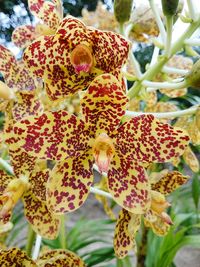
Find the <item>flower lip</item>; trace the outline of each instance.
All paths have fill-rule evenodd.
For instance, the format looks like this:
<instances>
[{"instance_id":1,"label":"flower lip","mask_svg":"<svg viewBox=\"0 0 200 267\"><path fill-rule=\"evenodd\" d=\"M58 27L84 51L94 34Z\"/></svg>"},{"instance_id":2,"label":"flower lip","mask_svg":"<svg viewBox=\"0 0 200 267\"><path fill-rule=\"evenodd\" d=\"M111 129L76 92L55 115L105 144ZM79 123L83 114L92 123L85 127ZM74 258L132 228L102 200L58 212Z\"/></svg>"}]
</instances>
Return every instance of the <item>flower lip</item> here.
<instances>
[{"instance_id":1,"label":"flower lip","mask_svg":"<svg viewBox=\"0 0 200 267\"><path fill-rule=\"evenodd\" d=\"M0 219L4 219L5 217L9 215L9 214L12 210L16 204L17 202L22 196L27 189L29 185L27 181L22 177L21 179L16 178L10 181L10 182L4 192L0 199L1 202L3 206L1 210L0 211Z\"/></svg>"},{"instance_id":2,"label":"flower lip","mask_svg":"<svg viewBox=\"0 0 200 267\"><path fill-rule=\"evenodd\" d=\"M94 64L94 60L91 52L88 46L84 44L80 44L76 46L71 53L70 58L71 64L72 64L74 68L76 73L78 74L81 72L89 73L91 70Z\"/></svg>"},{"instance_id":3,"label":"flower lip","mask_svg":"<svg viewBox=\"0 0 200 267\"><path fill-rule=\"evenodd\" d=\"M170 203L166 201L165 197L164 196L164 195L159 192L152 190L151 192L152 198L151 205L151 209L158 214L162 214L162 212L164 212L166 208L168 208L170 205Z\"/></svg>"},{"instance_id":4,"label":"flower lip","mask_svg":"<svg viewBox=\"0 0 200 267\"><path fill-rule=\"evenodd\" d=\"M103 172L107 173L109 168L109 166L115 152L115 149L112 141L110 137L105 133L101 133L95 140L93 146L92 151L93 149L93 154L95 161L96 165L97 165L99 170L101 173Z\"/></svg>"}]
</instances>

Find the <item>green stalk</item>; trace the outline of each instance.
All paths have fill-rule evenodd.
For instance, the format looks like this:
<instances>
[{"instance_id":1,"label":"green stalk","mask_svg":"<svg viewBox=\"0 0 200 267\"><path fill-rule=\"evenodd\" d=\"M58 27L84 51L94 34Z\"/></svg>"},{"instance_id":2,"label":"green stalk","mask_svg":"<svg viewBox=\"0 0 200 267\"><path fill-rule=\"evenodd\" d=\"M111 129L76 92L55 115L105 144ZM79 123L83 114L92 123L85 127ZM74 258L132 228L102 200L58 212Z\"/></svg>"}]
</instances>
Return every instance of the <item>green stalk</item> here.
<instances>
[{"instance_id":1,"label":"green stalk","mask_svg":"<svg viewBox=\"0 0 200 267\"><path fill-rule=\"evenodd\" d=\"M29 225L28 230L28 236L26 246L25 248L27 255L31 257L32 250L34 243L36 235L36 234L33 230L31 226L32 225Z\"/></svg>"},{"instance_id":2,"label":"green stalk","mask_svg":"<svg viewBox=\"0 0 200 267\"><path fill-rule=\"evenodd\" d=\"M138 248L137 261L137 265L135 266L140 267L145 267L145 263L147 251L147 238L148 230L144 225L142 228L142 238L140 244Z\"/></svg>"},{"instance_id":3,"label":"green stalk","mask_svg":"<svg viewBox=\"0 0 200 267\"><path fill-rule=\"evenodd\" d=\"M167 35L166 39L165 54L168 58L170 57L171 49L172 36L173 22L173 16L167 16L166 19L166 23Z\"/></svg>"},{"instance_id":4,"label":"green stalk","mask_svg":"<svg viewBox=\"0 0 200 267\"><path fill-rule=\"evenodd\" d=\"M162 68L169 59L165 56L160 56L157 62L148 69L143 75L141 80L137 82L135 82L133 86L130 89L128 93L128 97L131 99L136 96L137 96L142 87L142 81L145 80L150 80L158 73L159 73ZM191 36L200 25L200 20L196 22L193 22L183 34L174 44L171 49L171 55L173 55L177 53L183 46L184 45L184 41Z\"/></svg>"},{"instance_id":5,"label":"green stalk","mask_svg":"<svg viewBox=\"0 0 200 267\"><path fill-rule=\"evenodd\" d=\"M61 218L61 222L60 231L59 238L61 246L62 249L66 249L67 248L66 235L65 220L65 215L62 215Z\"/></svg>"}]
</instances>

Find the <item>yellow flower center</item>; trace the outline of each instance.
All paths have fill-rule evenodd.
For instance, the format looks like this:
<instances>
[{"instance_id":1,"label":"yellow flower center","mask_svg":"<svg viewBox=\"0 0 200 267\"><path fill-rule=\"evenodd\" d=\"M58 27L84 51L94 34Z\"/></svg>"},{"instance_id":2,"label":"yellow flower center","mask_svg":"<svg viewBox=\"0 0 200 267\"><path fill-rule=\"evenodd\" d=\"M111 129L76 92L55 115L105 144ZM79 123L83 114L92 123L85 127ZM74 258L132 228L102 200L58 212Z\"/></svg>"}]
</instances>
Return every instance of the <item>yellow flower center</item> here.
<instances>
[{"instance_id":1,"label":"yellow flower center","mask_svg":"<svg viewBox=\"0 0 200 267\"><path fill-rule=\"evenodd\" d=\"M107 173L109 166L114 154L115 150L112 140L106 133L101 133L95 140L93 146L93 155L96 163L100 172L105 172Z\"/></svg>"},{"instance_id":2,"label":"yellow flower center","mask_svg":"<svg viewBox=\"0 0 200 267\"><path fill-rule=\"evenodd\" d=\"M0 218L5 218L12 210L18 201L22 196L25 191L26 191L28 187L28 183L23 177L20 179L15 179L11 180L4 192L0 199L2 203L2 207L3 206L0 212Z\"/></svg>"},{"instance_id":3,"label":"yellow flower center","mask_svg":"<svg viewBox=\"0 0 200 267\"><path fill-rule=\"evenodd\" d=\"M93 66L94 62L94 60L91 52L88 46L87 46L83 44L80 44L75 47L70 56L71 64L72 64L74 68L76 73L79 74L80 72L84 72L86 73L90 72Z\"/></svg>"}]
</instances>

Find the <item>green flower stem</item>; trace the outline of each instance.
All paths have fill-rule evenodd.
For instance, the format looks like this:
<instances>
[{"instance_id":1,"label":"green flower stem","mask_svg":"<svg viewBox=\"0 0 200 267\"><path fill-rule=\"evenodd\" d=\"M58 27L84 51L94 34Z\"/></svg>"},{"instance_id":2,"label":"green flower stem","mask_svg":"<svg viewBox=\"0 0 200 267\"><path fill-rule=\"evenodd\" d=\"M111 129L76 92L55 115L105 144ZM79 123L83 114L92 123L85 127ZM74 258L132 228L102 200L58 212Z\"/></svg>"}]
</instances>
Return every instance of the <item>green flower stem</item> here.
<instances>
[{"instance_id":1,"label":"green flower stem","mask_svg":"<svg viewBox=\"0 0 200 267\"><path fill-rule=\"evenodd\" d=\"M140 66L137 60L134 55L134 54L130 49L129 55L129 59L130 57L131 62L133 65L135 73L137 78L140 79L142 76L141 69L140 71Z\"/></svg>"},{"instance_id":2,"label":"green flower stem","mask_svg":"<svg viewBox=\"0 0 200 267\"><path fill-rule=\"evenodd\" d=\"M90 187L90 191L91 193L100 195L108 198L113 199L112 195L109 193L94 187Z\"/></svg>"},{"instance_id":3,"label":"green flower stem","mask_svg":"<svg viewBox=\"0 0 200 267\"><path fill-rule=\"evenodd\" d=\"M167 16L166 19L166 24L167 34L166 38L165 51L165 55L169 58L171 53L171 49L172 37L173 21L173 16Z\"/></svg>"},{"instance_id":4,"label":"green flower stem","mask_svg":"<svg viewBox=\"0 0 200 267\"><path fill-rule=\"evenodd\" d=\"M185 51L186 55L194 57L196 56L199 57L199 55L191 46L187 45L185 45Z\"/></svg>"},{"instance_id":5,"label":"green flower stem","mask_svg":"<svg viewBox=\"0 0 200 267\"><path fill-rule=\"evenodd\" d=\"M150 6L154 14L156 22L160 32L161 36L163 42L165 43L166 35L165 27L164 26L160 16L159 11L156 5L154 0L149 0Z\"/></svg>"},{"instance_id":6,"label":"green flower stem","mask_svg":"<svg viewBox=\"0 0 200 267\"><path fill-rule=\"evenodd\" d=\"M42 237L39 235L37 235L36 238L35 245L32 255L32 259L35 260L37 259L39 254L42 240Z\"/></svg>"},{"instance_id":7,"label":"green flower stem","mask_svg":"<svg viewBox=\"0 0 200 267\"><path fill-rule=\"evenodd\" d=\"M131 50L130 48L129 57L130 58L132 65L133 63L134 71L135 69L135 73L137 77L137 78L141 78L142 74L140 68L140 66L132 51ZM125 36L124 25L124 23L120 23L119 26L119 30L121 35Z\"/></svg>"},{"instance_id":8,"label":"green flower stem","mask_svg":"<svg viewBox=\"0 0 200 267\"><path fill-rule=\"evenodd\" d=\"M125 267L123 266L128 267L132 267L132 262L131 264L130 258L131 257L127 256L123 259L116 259L116 267Z\"/></svg>"},{"instance_id":9,"label":"green flower stem","mask_svg":"<svg viewBox=\"0 0 200 267\"><path fill-rule=\"evenodd\" d=\"M31 257L32 250L36 235L36 234L33 230L31 226L32 225L29 225L28 230L28 236L25 250L26 250L27 255Z\"/></svg>"},{"instance_id":10,"label":"green flower stem","mask_svg":"<svg viewBox=\"0 0 200 267\"><path fill-rule=\"evenodd\" d=\"M196 105L192 107L187 109L178 111L170 112L157 113L151 112L145 112L147 113L139 112L129 111L127 110L125 114L126 116L133 117L142 115L146 114L147 115L152 115L156 118L170 118L179 117L187 115L191 115L195 113L197 110L199 106L200 105Z\"/></svg>"},{"instance_id":11,"label":"green flower stem","mask_svg":"<svg viewBox=\"0 0 200 267\"><path fill-rule=\"evenodd\" d=\"M187 87L187 83L185 81L179 82L153 82L144 80L142 83L143 86L146 87L151 87L147 89L147 92L150 92L155 91L159 89L163 89L164 88L173 90L180 89L186 87Z\"/></svg>"},{"instance_id":12,"label":"green flower stem","mask_svg":"<svg viewBox=\"0 0 200 267\"><path fill-rule=\"evenodd\" d=\"M13 169L11 165L5 160L1 158L0 159L0 166L1 166L8 172L13 175L14 175Z\"/></svg>"},{"instance_id":13,"label":"green flower stem","mask_svg":"<svg viewBox=\"0 0 200 267\"><path fill-rule=\"evenodd\" d=\"M140 81L134 83L134 84L130 89L128 93L129 98L131 99L136 96L137 96L142 87L142 84L143 80L151 80L156 74L160 72L160 71L168 60L170 59L165 56L161 56L157 59L159 60L147 70L143 75ZM171 49L171 55L173 55L175 54L183 47L184 41L190 37L200 25L200 18L198 21L191 23L184 33L180 37L174 44Z\"/></svg>"},{"instance_id":14,"label":"green flower stem","mask_svg":"<svg viewBox=\"0 0 200 267\"><path fill-rule=\"evenodd\" d=\"M145 263L147 251L147 238L148 230L144 225L142 228L142 236L141 241L138 248L137 259L137 265L135 266L140 267L145 267Z\"/></svg>"},{"instance_id":15,"label":"green flower stem","mask_svg":"<svg viewBox=\"0 0 200 267\"><path fill-rule=\"evenodd\" d=\"M60 231L59 238L62 250L63 249L67 249L66 234L65 218L65 215L62 215L61 218L61 222Z\"/></svg>"},{"instance_id":16,"label":"green flower stem","mask_svg":"<svg viewBox=\"0 0 200 267\"><path fill-rule=\"evenodd\" d=\"M184 75L188 74L189 70L175 68L173 67L164 66L162 69L162 72L169 74L178 74L186 76Z\"/></svg>"},{"instance_id":17,"label":"green flower stem","mask_svg":"<svg viewBox=\"0 0 200 267\"><path fill-rule=\"evenodd\" d=\"M129 81L134 81L138 80L137 77L127 72L122 70L122 73L125 78Z\"/></svg>"},{"instance_id":18,"label":"green flower stem","mask_svg":"<svg viewBox=\"0 0 200 267\"><path fill-rule=\"evenodd\" d=\"M191 46L200 46L200 38L190 38L186 40L185 41L184 43Z\"/></svg>"},{"instance_id":19,"label":"green flower stem","mask_svg":"<svg viewBox=\"0 0 200 267\"><path fill-rule=\"evenodd\" d=\"M190 17L194 22L197 18L195 10L195 6L193 2L193 0L187 0L187 3Z\"/></svg>"}]
</instances>

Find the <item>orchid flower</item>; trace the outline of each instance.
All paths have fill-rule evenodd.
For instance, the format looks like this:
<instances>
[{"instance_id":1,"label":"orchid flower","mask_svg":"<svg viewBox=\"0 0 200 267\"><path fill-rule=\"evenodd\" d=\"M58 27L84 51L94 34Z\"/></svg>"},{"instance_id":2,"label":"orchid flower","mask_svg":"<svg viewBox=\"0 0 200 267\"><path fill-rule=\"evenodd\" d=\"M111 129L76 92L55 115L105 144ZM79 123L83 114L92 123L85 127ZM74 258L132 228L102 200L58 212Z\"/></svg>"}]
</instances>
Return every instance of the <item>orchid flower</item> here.
<instances>
[{"instance_id":1,"label":"orchid flower","mask_svg":"<svg viewBox=\"0 0 200 267\"><path fill-rule=\"evenodd\" d=\"M49 176L49 170L41 168L40 164L36 162L37 158L29 155L19 147L15 145L16 146L9 145L9 153L14 175L9 175L2 170L0 173L1 180L0 181L0 202L1 206L0 211L0 221L3 223L7 223L10 219L12 211L19 199L23 199L25 210L25 215L35 231L46 238L53 239L57 236L59 228L60 219L50 213L46 204L46 182ZM4 126L4 138L6 142L7 134L13 135L13 123L18 120L24 118L28 115L41 115L43 108L41 103L32 91L27 92L23 91L18 93L18 101L12 107L9 114L9 118Z\"/></svg>"},{"instance_id":2,"label":"orchid flower","mask_svg":"<svg viewBox=\"0 0 200 267\"><path fill-rule=\"evenodd\" d=\"M58 267L62 266L73 267L86 267L86 266L82 259L79 257L74 253L68 250L56 249L58 250L50 250L43 253L38 257L35 261L30 258L26 253L21 250L17 248L11 248L9 249L1 250L0 253L0 259L1 265L2 267L11 266L32 267L46 267L51 266Z\"/></svg>"},{"instance_id":3,"label":"orchid flower","mask_svg":"<svg viewBox=\"0 0 200 267\"><path fill-rule=\"evenodd\" d=\"M181 155L188 143L189 139L188 135L182 130L160 122L151 115L144 115L136 117L121 125L120 122L125 112L128 99L124 93L118 80L112 74L103 74L95 79L90 85L81 102L82 110L84 121L62 110L55 112L46 112L42 115L38 117L29 116L16 123L13 128L14 134L10 136L8 134L7 143L13 146L19 146L32 156L44 159L49 159L59 161L54 168L50 177L47 183L47 200L50 210L57 214L72 211L80 207L86 199L89 193L89 189L93 181L93 163L96 163L100 172L107 172L108 188L114 200L128 211L139 214L146 212L149 208L151 203L150 185L143 164L154 162L168 162Z\"/></svg>"},{"instance_id":4,"label":"orchid flower","mask_svg":"<svg viewBox=\"0 0 200 267\"><path fill-rule=\"evenodd\" d=\"M151 186L151 204L150 208L144 215L144 223L146 227L150 227L156 235L161 236L166 235L169 230L172 223L171 218L164 210L171 205L166 201L165 196L177 189L177 188L188 181L188 177L184 176L180 173L176 171L170 172L163 176L160 180L155 183L150 178ZM122 209L119 214L115 230L114 241L114 248L116 256L120 258L124 258L128 254L129 250L133 249L133 247L136 252L137 248L135 238L135 236L139 229L141 224L141 215L132 213L124 209Z\"/></svg>"},{"instance_id":5,"label":"orchid flower","mask_svg":"<svg viewBox=\"0 0 200 267\"><path fill-rule=\"evenodd\" d=\"M1 169L0 174L1 179L0 186L0 222L4 224L9 221L13 209L20 198L23 200L25 211L25 215L27 219L32 226L33 230L44 237L50 239L54 239L58 234L60 219L56 216L49 212L46 203L46 199L45 195L46 189L46 182L48 179L49 174L49 170L40 170L38 166L36 168L35 165L32 161L32 167L34 166L36 169L30 173L24 170L24 164L26 168L28 159L29 159L28 163L30 167L30 159L25 154L25 152L21 152L21 161L17 162L21 165L21 172L19 175L13 176L7 174ZM20 167L18 164L17 168L18 172ZM18 151L17 151L19 156L19 149Z\"/></svg>"},{"instance_id":6,"label":"orchid flower","mask_svg":"<svg viewBox=\"0 0 200 267\"><path fill-rule=\"evenodd\" d=\"M35 39L42 35L51 35L55 33L60 21L63 17L62 2L59 0L48 1L44 0L28 0L28 4L30 12L35 16L40 19L44 23L39 23L35 26L29 25L23 25L18 27L13 31L12 36L12 40L14 44L20 48L24 48L31 44Z\"/></svg>"},{"instance_id":7,"label":"orchid flower","mask_svg":"<svg viewBox=\"0 0 200 267\"><path fill-rule=\"evenodd\" d=\"M66 98L66 97L86 88L95 77L103 73L112 73L118 77L122 66L125 63L128 56L129 46L128 41L118 34L112 32L102 31L85 26L80 20L72 17L66 17L60 23L55 34L50 36L42 36L35 41L25 50L23 58L28 68L36 77L41 77L44 81L46 90L51 100L56 100Z\"/></svg>"}]
</instances>

